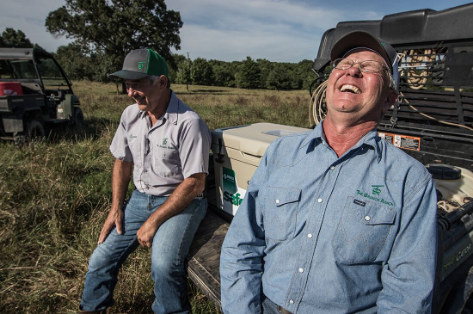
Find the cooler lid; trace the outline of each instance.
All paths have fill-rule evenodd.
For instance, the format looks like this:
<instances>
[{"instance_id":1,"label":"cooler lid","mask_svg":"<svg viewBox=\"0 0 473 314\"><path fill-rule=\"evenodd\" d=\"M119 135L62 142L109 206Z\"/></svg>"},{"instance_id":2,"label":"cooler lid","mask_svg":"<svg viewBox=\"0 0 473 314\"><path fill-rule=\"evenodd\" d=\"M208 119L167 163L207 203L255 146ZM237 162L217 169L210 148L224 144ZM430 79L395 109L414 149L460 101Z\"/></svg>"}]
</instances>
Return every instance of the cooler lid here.
<instances>
[{"instance_id":1,"label":"cooler lid","mask_svg":"<svg viewBox=\"0 0 473 314\"><path fill-rule=\"evenodd\" d=\"M257 123L255 124L238 126L219 129L212 131L212 145L218 145L219 139L221 139L223 146L235 149L250 155L262 157L270 144L279 137L299 133L311 131L311 129L290 126L270 123Z\"/></svg>"}]
</instances>

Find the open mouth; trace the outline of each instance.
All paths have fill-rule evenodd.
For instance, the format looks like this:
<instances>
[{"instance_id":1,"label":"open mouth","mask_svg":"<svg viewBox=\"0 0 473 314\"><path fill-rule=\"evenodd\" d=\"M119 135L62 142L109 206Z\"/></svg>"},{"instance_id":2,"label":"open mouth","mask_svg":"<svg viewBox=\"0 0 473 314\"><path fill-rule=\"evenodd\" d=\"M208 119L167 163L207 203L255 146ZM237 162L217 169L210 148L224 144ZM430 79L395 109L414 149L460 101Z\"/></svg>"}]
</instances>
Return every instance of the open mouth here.
<instances>
[{"instance_id":1,"label":"open mouth","mask_svg":"<svg viewBox=\"0 0 473 314\"><path fill-rule=\"evenodd\" d=\"M361 90L357 87L352 85L346 84L344 85L342 85L340 89L339 88L340 92L349 92L355 94L360 94L361 92Z\"/></svg>"}]
</instances>

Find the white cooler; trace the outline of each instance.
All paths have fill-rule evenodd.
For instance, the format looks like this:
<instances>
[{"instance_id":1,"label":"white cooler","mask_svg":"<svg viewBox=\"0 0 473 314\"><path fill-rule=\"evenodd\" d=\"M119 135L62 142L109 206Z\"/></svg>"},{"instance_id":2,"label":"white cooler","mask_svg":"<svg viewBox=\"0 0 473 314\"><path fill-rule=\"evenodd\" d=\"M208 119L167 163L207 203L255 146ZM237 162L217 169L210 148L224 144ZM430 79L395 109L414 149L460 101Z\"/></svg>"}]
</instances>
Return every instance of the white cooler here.
<instances>
[{"instance_id":1,"label":"white cooler","mask_svg":"<svg viewBox=\"0 0 473 314\"><path fill-rule=\"evenodd\" d=\"M276 139L282 136L310 131L309 129L269 123L256 123L256 124L217 129L212 132L212 148L214 163L216 186L216 200L217 204L212 204L227 213L234 216L245 195L248 185L268 146Z\"/></svg>"}]
</instances>

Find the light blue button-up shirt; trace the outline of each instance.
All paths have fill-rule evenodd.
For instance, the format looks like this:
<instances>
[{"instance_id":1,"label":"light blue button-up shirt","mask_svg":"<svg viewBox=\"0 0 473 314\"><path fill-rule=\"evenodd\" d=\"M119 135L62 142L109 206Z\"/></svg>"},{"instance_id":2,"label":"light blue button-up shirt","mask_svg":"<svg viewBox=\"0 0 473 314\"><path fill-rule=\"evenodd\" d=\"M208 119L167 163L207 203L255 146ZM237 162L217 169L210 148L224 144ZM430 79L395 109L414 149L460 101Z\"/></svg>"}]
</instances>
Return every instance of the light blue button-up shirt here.
<instances>
[{"instance_id":1,"label":"light blue button-up shirt","mask_svg":"<svg viewBox=\"0 0 473 314\"><path fill-rule=\"evenodd\" d=\"M372 130L340 158L326 142L321 123L311 132L283 137L275 141L268 149L251 181L246 196L231 224L222 248L220 269L222 290L222 304L225 313L261 313L262 294L292 313L377 313L394 312L425 313L430 312L435 276L437 247L436 194L432 179L425 167L402 151L377 136L376 130Z\"/></svg>"}]
</instances>

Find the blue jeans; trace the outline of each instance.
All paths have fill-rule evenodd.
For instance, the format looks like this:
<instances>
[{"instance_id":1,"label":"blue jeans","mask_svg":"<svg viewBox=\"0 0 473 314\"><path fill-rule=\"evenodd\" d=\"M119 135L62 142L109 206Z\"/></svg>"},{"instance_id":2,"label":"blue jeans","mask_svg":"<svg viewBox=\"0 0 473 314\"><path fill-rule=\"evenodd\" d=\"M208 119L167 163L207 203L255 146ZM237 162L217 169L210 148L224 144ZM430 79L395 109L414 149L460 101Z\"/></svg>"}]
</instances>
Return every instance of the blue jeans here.
<instances>
[{"instance_id":1,"label":"blue jeans","mask_svg":"<svg viewBox=\"0 0 473 314\"><path fill-rule=\"evenodd\" d=\"M186 265L185 259L197 228L205 215L207 207L207 200L196 198L180 213L170 218L160 226L153 239L151 258L151 274L155 284L154 288L155 298L152 308L155 313L190 313L190 307L187 297ZM113 293L117 280L117 276L119 269L129 254L139 246L136 235L137 231L150 215L166 201L167 197L148 195L135 190L124 208L123 235L118 234L114 228L103 243L98 245L90 258L80 308L87 311L96 311L105 309L113 304Z\"/></svg>"}]
</instances>

